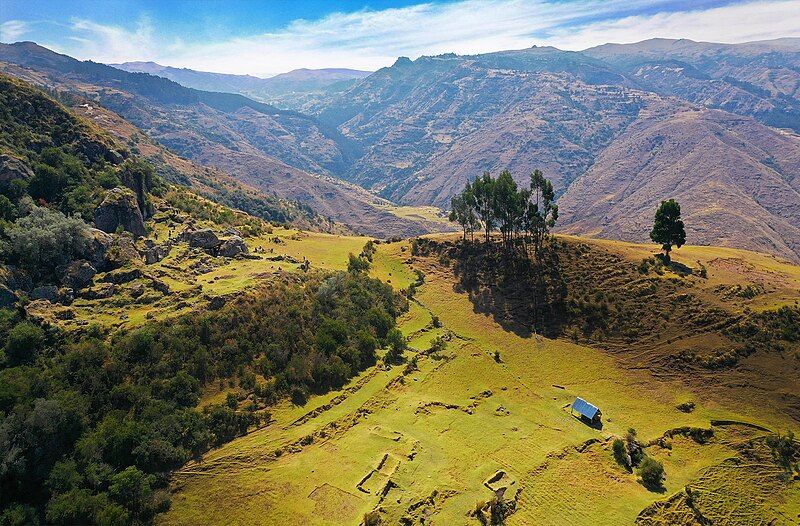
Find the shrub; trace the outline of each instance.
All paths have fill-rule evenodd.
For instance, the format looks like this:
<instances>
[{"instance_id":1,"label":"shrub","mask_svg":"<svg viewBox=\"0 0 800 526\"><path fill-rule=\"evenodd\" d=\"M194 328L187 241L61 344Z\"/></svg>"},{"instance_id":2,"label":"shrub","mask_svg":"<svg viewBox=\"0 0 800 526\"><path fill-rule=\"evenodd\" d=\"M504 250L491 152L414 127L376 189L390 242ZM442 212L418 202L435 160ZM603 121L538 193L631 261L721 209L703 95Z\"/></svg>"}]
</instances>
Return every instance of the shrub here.
<instances>
[{"instance_id":1,"label":"shrub","mask_svg":"<svg viewBox=\"0 0 800 526\"><path fill-rule=\"evenodd\" d=\"M348 272L357 274L358 273L364 273L368 272L370 265L370 261L367 259L360 256L355 256L354 254L350 253L348 257Z\"/></svg>"},{"instance_id":2,"label":"shrub","mask_svg":"<svg viewBox=\"0 0 800 526\"><path fill-rule=\"evenodd\" d=\"M662 487L663 482L665 479L665 471L662 463L645 455L637 471L637 473L641 478L644 485L649 489L658 489Z\"/></svg>"},{"instance_id":3,"label":"shrub","mask_svg":"<svg viewBox=\"0 0 800 526\"><path fill-rule=\"evenodd\" d=\"M380 515L377 511L372 511L365 514L363 518L363 526L378 526L382 524L382 519Z\"/></svg>"},{"instance_id":4,"label":"shrub","mask_svg":"<svg viewBox=\"0 0 800 526\"><path fill-rule=\"evenodd\" d=\"M630 458L628 454L623 440L618 438L613 441L612 448L614 457L618 464L630 471L631 465Z\"/></svg>"},{"instance_id":5,"label":"shrub","mask_svg":"<svg viewBox=\"0 0 800 526\"><path fill-rule=\"evenodd\" d=\"M8 333L4 350L6 358L10 365L15 365L33 362L38 352L43 346L45 342L45 333L40 327L27 321L23 321L15 325Z\"/></svg>"},{"instance_id":6,"label":"shrub","mask_svg":"<svg viewBox=\"0 0 800 526\"><path fill-rule=\"evenodd\" d=\"M386 355L386 362L392 364L397 364L402 362L404 358L404 353L407 347L407 343L405 338L399 330L394 328L387 333L387 341L388 349Z\"/></svg>"},{"instance_id":7,"label":"shrub","mask_svg":"<svg viewBox=\"0 0 800 526\"><path fill-rule=\"evenodd\" d=\"M85 256L89 250L91 239L89 226L78 218L68 217L59 212L36 206L29 215L16 220L5 232L9 240L7 259L20 263L38 277L52 273L56 267Z\"/></svg>"}]
</instances>

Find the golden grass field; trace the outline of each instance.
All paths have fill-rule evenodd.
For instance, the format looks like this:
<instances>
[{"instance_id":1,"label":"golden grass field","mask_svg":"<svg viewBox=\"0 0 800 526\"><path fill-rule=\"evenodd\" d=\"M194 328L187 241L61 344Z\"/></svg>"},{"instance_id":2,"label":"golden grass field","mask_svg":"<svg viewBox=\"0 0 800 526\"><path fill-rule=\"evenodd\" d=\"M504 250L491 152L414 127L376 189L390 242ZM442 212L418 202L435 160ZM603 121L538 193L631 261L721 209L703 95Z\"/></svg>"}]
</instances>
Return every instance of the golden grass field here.
<instances>
[{"instance_id":1,"label":"golden grass field","mask_svg":"<svg viewBox=\"0 0 800 526\"><path fill-rule=\"evenodd\" d=\"M711 420L740 421L779 430L798 426L777 404L767 407L733 390L706 395L697 385L677 377L654 376L644 368L625 367L613 356L601 350L560 340L520 336L505 330L489 316L476 311L466 294L455 292L455 278L447 268L412 256L409 242L378 244L371 273L401 290L414 281L415 267L425 271L425 282L398 323L410 342L409 359L416 355L418 370L379 365L364 372L342 390L311 398L303 408L284 402L273 409L271 422L185 466L174 476L172 507L156 521L164 525L225 524L359 524L366 513L377 509L385 524L479 524L468 512L500 490L518 505L508 525L632 525L644 509L640 524L698 524L686 511L683 487L690 485L695 500L720 524L797 524L800 519L800 482L779 483L773 465L765 461L741 464L742 444L761 444L765 431L737 424L714 426L715 436L703 445L680 434L646 451L663 462L667 475L664 492L651 492L613 461L610 441L633 426L645 442L681 426L711 427ZM800 268L768 256L730 249L686 246L675 253L675 260L693 267L703 264L708 270L707 288L763 282L764 292L749 300L732 299L731 309L765 309L796 302L800 295ZM251 246L310 260L314 268L343 269L349 252L358 253L366 239L275 229L274 233L247 240ZM297 268L294 264L236 260L199 279L204 291L225 292L257 283L263 273ZM593 429L569 414L568 407L576 395L586 398L603 409L603 429ZM638 262L653 253L653 246L580 239ZM444 352L428 353L433 338L441 335L448 341ZM682 413L675 406L688 400L696 403L694 412ZM433 315L441 321L441 328L433 327Z\"/></svg>"}]
</instances>

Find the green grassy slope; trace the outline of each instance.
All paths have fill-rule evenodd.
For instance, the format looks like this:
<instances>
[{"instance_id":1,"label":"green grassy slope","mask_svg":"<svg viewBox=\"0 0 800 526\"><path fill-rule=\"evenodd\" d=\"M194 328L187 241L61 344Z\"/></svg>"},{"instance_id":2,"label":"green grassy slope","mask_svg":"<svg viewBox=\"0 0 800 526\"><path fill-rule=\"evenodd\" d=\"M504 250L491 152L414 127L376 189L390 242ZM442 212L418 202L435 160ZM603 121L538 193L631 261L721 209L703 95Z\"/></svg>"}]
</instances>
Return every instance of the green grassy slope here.
<instances>
[{"instance_id":1,"label":"green grassy slope","mask_svg":"<svg viewBox=\"0 0 800 526\"><path fill-rule=\"evenodd\" d=\"M746 502L753 523L790 524L798 509L797 482L780 482L765 456L752 470L739 470L737 483L718 493L732 459L747 458L743 444L763 444L764 431L739 424L711 426L712 421L744 421L775 429L795 428L798 423L786 414L779 394L772 393L774 404L765 407L753 387L704 391L685 371L668 374L632 364L622 355L569 341L517 335L483 312L461 291L452 270L433 257L412 257L410 243L380 244L372 274L399 287L414 280L413 269L424 271L425 279L409 312L401 319L401 329L410 339L417 366L369 369L340 391L311 399L303 408L286 403L277 408L269 425L209 453L201 462L189 464L176 474L172 509L158 520L162 524L358 524L365 513L376 509L386 524L479 524L469 513L500 489L517 505L507 524L631 524L646 508L641 524L659 524L690 509L653 505L671 497L680 502L685 485L695 489L699 507L728 524L740 501ZM800 297L798 268L766 256L740 251L687 247L675 255L679 261L700 260L709 268L708 288L731 281L741 285L748 279L710 263L719 258L752 266L754 273L766 273L787 286L754 300L754 307L765 308ZM668 478L663 492L651 492L613 461L610 438L634 427L646 442L684 426L714 429L714 437L702 444L680 433L648 447L646 452L664 463ZM585 397L603 408L603 429L590 428L569 414L568 407L576 395ZM593 251L608 250L624 260L637 261L647 248L630 244L590 241ZM445 336L447 348L434 354L428 350L434 334ZM684 414L675 407L688 400L696 403L695 411ZM324 245L318 238L312 250L320 251ZM433 315L443 327L434 328Z\"/></svg>"}]
</instances>

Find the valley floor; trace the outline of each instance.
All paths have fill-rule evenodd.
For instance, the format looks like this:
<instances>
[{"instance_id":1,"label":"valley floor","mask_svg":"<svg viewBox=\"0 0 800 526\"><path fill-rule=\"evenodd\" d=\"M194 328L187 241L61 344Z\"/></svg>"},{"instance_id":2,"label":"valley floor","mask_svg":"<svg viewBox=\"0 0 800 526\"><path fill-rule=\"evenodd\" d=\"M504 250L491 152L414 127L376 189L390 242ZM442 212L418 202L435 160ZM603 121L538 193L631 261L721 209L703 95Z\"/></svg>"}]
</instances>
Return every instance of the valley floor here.
<instances>
[{"instance_id":1,"label":"valley floor","mask_svg":"<svg viewBox=\"0 0 800 526\"><path fill-rule=\"evenodd\" d=\"M701 511L716 524L796 524L800 514L800 489L797 482L780 483L775 466L750 451L746 468L742 451L762 444L765 430L737 423L712 425L712 420L750 423L776 430L798 425L779 410L743 399L704 398L680 381L654 377L645 369L625 366L607 352L559 340L517 336L474 308L466 294L458 292L453 274L420 258L410 258L410 243L379 244L372 273L400 289L414 281L413 267L425 271L425 282L399 325L408 338L418 367L402 365L386 369L380 365L364 372L342 390L313 398L302 408L285 402L274 409L270 424L208 453L201 461L187 465L174 476L172 509L157 520L162 525L215 524L360 524L365 513L378 510L385 524L479 524L470 512L499 492L517 508L506 520L509 525L666 524L699 524L696 512ZM611 440L634 427L645 443L681 426L712 428L715 435L703 444L681 433L647 448L647 453L664 462L667 478L663 492L651 492L614 462ZM592 401L603 410L603 429L591 428L571 415L568 407L577 395ZM430 346L438 335L448 341L445 350L431 353ZM697 405L692 413L680 412L676 406L691 400ZM692 483L692 498L688 500L682 488Z\"/></svg>"}]
</instances>

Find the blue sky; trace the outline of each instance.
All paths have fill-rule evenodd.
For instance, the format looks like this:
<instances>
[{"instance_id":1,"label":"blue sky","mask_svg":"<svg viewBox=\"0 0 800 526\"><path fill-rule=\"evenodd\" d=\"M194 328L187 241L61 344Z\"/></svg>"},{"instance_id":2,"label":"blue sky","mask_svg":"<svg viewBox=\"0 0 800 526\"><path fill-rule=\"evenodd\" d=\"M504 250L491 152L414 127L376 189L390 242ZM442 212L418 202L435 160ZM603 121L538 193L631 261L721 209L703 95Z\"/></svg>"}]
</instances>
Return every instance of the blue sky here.
<instances>
[{"instance_id":1,"label":"blue sky","mask_svg":"<svg viewBox=\"0 0 800 526\"><path fill-rule=\"evenodd\" d=\"M110 0L0 0L0 42L31 40L74 57L108 63L149 59L167 65L211 71L267 76L300 67L350 67L370 70L391 64L397 57L452 52L467 54L544 45L577 50L608 42L633 42L653 37L684 38L709 41L736 42L800 35L800 0L693 0L487 0L411 1L366 0L322 1Z\"/></svg>"}]
</instances>

